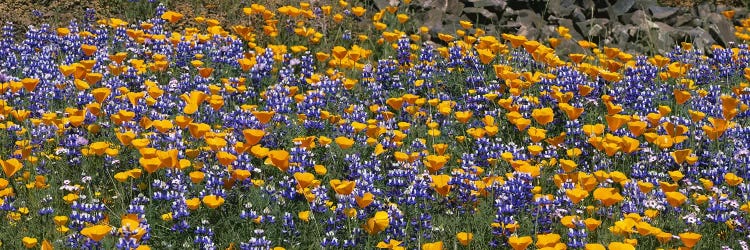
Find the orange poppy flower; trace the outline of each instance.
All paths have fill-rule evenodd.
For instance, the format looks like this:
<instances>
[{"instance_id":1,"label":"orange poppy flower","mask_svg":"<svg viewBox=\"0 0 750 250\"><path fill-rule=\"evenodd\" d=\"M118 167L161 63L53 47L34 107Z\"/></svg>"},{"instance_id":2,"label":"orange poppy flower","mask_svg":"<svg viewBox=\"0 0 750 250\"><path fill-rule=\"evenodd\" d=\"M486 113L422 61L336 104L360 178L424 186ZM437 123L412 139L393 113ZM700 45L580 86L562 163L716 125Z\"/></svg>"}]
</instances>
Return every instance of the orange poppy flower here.
<instances>
[{"instance_id":1,"label":"orange poppy flower","mask_svg":"<svg viewBox=\"0 0 750 250\"><path fill-rule=\"evenodd\" d=\"M533 241L533 239L529 236L520 237L516 236L512 236L508 238L508 242L513 249L516 250L523 250L527 248Z\"/></svg>"},{"instance_id":2,"label":"orange poppy flower","mask_svg":"<svg viewBox=\"0 0 750 250\"><path fill-rule=\"evenodd\" d=\"M448 184L451 178L451 176L447 175L431 175L432 182L431 185L435 191L439 193L440 195L445 196L449 193L452 186Z\"/></svg>"},{"instance_id":3,"label":"orange poppy flower","mask_svg":"<svg viewBox=\"0 0 750 250\"><path fill-rule=\"evenodd\" d=\"M161 161L158 157L148 158L141 157L139 160L140 165L150 174L155 172L159 169L161 165Z\"/></svg>"},{"instance_id":4,"label":"orange poppy flower","mask_svg":"<svg viewBox=\"0 0 750 250\"><path fill-rule=\"evenodd\" d=\"M257 120L262 124L266 124L271 121L271 120L275 114L275 111L253 111L252 113Z\"/></svg>"},{"instance_id":5,"label":"orange poppy flower","mask_svg":"<svg viewBox=\"0 0 750 250\"><path fill-rule=\"evenodd\" d=\"M426 161L424 163L427 168L430 172L430 173L434 173L438 171L443 168L443 167L448 160L447 156L429 155L425 157Z\"/></svg>"},{"instance_id":6,"label":"orange poppy flower","mask_svg":"<svg viewBox=\"0 0 750 250\"><path fill-rule=\"evenodd\" d=\"M359 207L363 209L370 205L374 200L374 196L372 193L368 192L367 192L362 195L364 196L359 196L355 197L355 200Z\"/></svg>"},{"instance_id":7,"label":"orange poppy flower","mask_svg":"<svg viewBox=\"0 0 750 250\"><path fill-rule=\"evenodd\" d=\"M158 120L152 122L152 126L156 128L160 133L165 133L170 130L174 127L173 123L169 120Z\"/></svg>"},{"instance_id":8,"label":"orange poppy flower","mask_svg":"<svg viewBox=\"0 0 750 250\"><path fill-rule=\"evenodd\" d=\"M254 129L246 129L242 131L245 141L246 146L253 146L259 143L261 139L265 136L265 132L264 130Z\"/></svg>"},{"instance_id":9,"label":"orange poppy flower","mask_svg":"<svg viewBox=\"0 0 750 250\"><path fill-rule=\"evenodd\" d=\"M709 139L714 140L718 139L727 129L728 127L728 121L724 119L709 118L709 122L713 125L712 126L704 125L702 128L703 130L709 138Z\"/></svg>"},{"instance_id":10,"label":"orange poppy flower","mask_svg":"<svg viewBox=\"0 0 750 250\"><path fill-rule=\"evenodd\" d=\"M623 200L625 198L614 188L608 188L600 187L595 190L593 194L595 199L596 199L602 202L602 204L608 207L613 205Z\"/></svg>"},{"instance_id":11,"label":"orange poppy flower","mask_svg":"<svg viewBox=\"0 0 750 250\"><path fill-rule=\"evenodd\" d=\"M529 135L532 142L537 143L545 139L547 130L534 127L532 127L527 130L527 134Z\"/></svg>"},{"instance_id":12,"label":"orange poppy flower","mask_svg":"<svg viewBox=\"0 0 750 250\"><path fill-rule=\"evenodd\" d=\"M632 245L626 243L620 242L612 242L608 244L608 249L627 250L635 250L635 247Z\"/></svg>"},{"instance_id":13,"label":"orange poppy flower","mask_svg":"<svg viewBox=\"0 0 750 250\"><path fill-rule=\"evenodd\" d=\"M11 177L20 170L23 166L21 162L17 159L16 158L12 158L6 161L0 160L0 166L1 164L6 177L9 178Z\"/></svg>"},{"instance_id":14,"label":"orange poppy flower","mask_svg":"<svg viewBox=\"0 0 750 250\"><path fill-rule=\"evenodd\" d=\"M600 135L604 132L605 126L602 124L598 124L590 125L592 124L587 124L582 127L583 132L589 136L593 136Z\"/></svg>"},{"instance_id":15,"label":"orange poppy flower","mask_svg":"<svg viewBox=\"0 0 750 250\"><path fill-rule=\"evenodd\" d=\"M87 227L81 230L80 233L88 238L97 242L101 241L105 236L109 234L112 228L111 226L107 225L97 225L93 226Z\"/></svg>"},{"instance_id":16,"label":"orange poppy flower","mask_svg":"<svg viewBox=\"0 0 750 250\"><path fill-rule=\"evenodd\" d=\"M184 101L185 101L186 105L183 110L184 113L190 115L190 114L194 114L198 109L201 103L202 103L208 98L207 94L201 91L200 91L195 90L190 92L190 94L184 94L179 97Z\"/></svg>"},{"instance_id":17,"label":"orange poppy flower","mask_svg":"<svg viewBox=\"0 0 750 250\"><path fill-rule=\"evenodd\" d=\"M161 16L161 18L171 23L175 23L179 21L183 16L183 14L177 12L171 11L165 11Z\"/></svg>"},{"instance_id":18,"label":"orange poppy flower","mask_svg":"<svg viewBox=\"0 0 750 250\"><path fill-rule=\"evenodd\" d=\"M677 150L673 152L670 153L671 156L679 166L681 164L686 160L686 157L690 155L692 152L692 150L690 149L684 149L680 150Z\"/></svg>"},{"instance_id":19,"label":"orange poppy flower","mask_svg":"<svg viewBox=\"0 0 750 250\"><path fill-rule=\"evenodd\" d=\"M566 194L571 200L574 204L577 204L584 199L589 196L589 195L588 191L578 188L574 188L576 189L570 189L566 190Z\"/></svg>"},{"instance_id":20,"label":"orange poppy flower","mask_svg":"<svg viewBox=\"0 0 750 250\"><path fill-rule=\"evenodd\" d=\"M205 177L205 173L204 173L200 171L193 171L189 173L189 175L191 182L196 184L201 182Z\"/></svg>"},{"instance_id":21,"label":"orange poppy flower","mask_svg":"<svg viewBox=\"0 0 750 250\"><path fill-rule=\"evenodd\" d=\"M367 223L364 225L364 229L370 234L373 235L378 233L384 230L389 226L390 218L388 213L384 211L379 211L375 213L375 214L372 218L368 219Z\"/></svg>"},{"instance_id":22,"label":"orange poppy flower","mask_svg":"<svg viewBox=\"0 0 750 250\"><path fill-rule=\"evenodd\" d=\"M297 172L293 175L296 181L297 180L299 187L303 189L308 187L315 179L314 175L310 173L306 172Z\"/></svg>"},{"instance_id":23,"label":"orange poppy flower","mask_svg":"<svg viewBox=\"0 0 750 250\"><path fill-rule=\"evenodd\" d=\"M561 237L559 234L551 233L549 234L541 234L537 235L537 240L536 247L538 248L553 247L558 243L560 243Z\"/></svg>"},{"instance_id":24,"label":"orange poppy flower","mask_svg":"<svg viewBox=\"0 0 750 250\"><path fill-rule=\"evenodd\" d=\"M678 207L682 205L687 199L687 196L686 196L680 192L665 192L666 197L667 201L670 205L674 207Z\"/></svg>"},{"instance_id":25,"label":"orange poppy flower","mask_svg":"<svg viewBox=\"0 0 750 250\"><path fill-rule=\"evenodd\" d=\"M686 247L690 248L694 247L697 243L702 237L702 235L697 233L689 232L685 232L687 233L679 233L680 239Z\"/></svg>"},{"instance_id":26,"label":"orange poppy flower","mask_svg":"<svg viewBox=\"0 0 750 250\"><path fill-rule=\"evenodd\" d=\"M422 244L422 250L443 250L444 248L443 242L441 241L437 241L439 242L435 242Z\"/></svg>"},{"instance_id":27,"label":"orange poppy flower","mask_svg":"<svg viewBox=\"0 0 750 250\"><path fill-rule=\"evenodd\" d=\"M95 142L91 144L90 143L89 148L90 152L95 154L99 156L103 155L109 147L109 143L105 142Z\"/></svg>"},{"instance_id":28,"label":"orange poppy flower","mask_svg":"<svg viewBox=\"0 0 750 250\"><path fill-rule=\"evenodd\" d=\"M227 167L231 166L231 164L237 160L237 156L234 155L228 152L222 151L221 151L217 153L216 156L219 161L223 166Z\"/></svg>"},{"instance_id":29,"label":"orange poppy flower","mask_svg":"<svg viewBox=\"0 0 750 250\"><path fill-rule=\"evenodd\" d=\"M283 150L272 150L267 153L270 157L271 163L276 167L280 169L281 171L286 172L289 167L289 158L290 154L287 151ZM253 150L251 147L251 151Z\"/></svg>"},{"instance_id":30,"label":"orange poppy flower","mask_svg":"<svg viewBox=\"0 0 750 250\"><path fill-rule=\"evenodd\" d=\"M532 112L532 116L536 121L542 125L546 125L550 123L554 120L554 113L552 109L550 108L544 108L540 109L534 109Z\"/></svg>"},{"instance_id":31,"label":"orange poppy flower","mask_svg":"<svg viewBox=\"0 0 750 250\"><path fill-rule=\"evenodd\" d=\"M673 89L673 94L678 105L679 104L683 104L688 101L691 97L690 91L682 90L675 89L674 91Z\"/></svg>"},{"instance_id":32,"label":"orange poppy flower","mask_svg":"<svg viewBox=\"0 0 750 250\"><path fill-rule=\"evenodd\" d=\"M250 170L244 169L234 169L236 170L232 171L232 178L242 181L246 180L251 177L249 176L253 174L249 172L251 171Z\"/></svg>"},{"instance_id":33,"label":"orange poppy flower","mask_svg":"<svg viewBox=\"0 0 750 250\"><path fill-rule=\"evenodd\" d=\"M329 182L329 183L336 193L342 195L347 195L351 194L353 190L356 185L356 181L351 181L345 180L343 181L338 179L334 179Z\"/></svg>"}]
</instances>

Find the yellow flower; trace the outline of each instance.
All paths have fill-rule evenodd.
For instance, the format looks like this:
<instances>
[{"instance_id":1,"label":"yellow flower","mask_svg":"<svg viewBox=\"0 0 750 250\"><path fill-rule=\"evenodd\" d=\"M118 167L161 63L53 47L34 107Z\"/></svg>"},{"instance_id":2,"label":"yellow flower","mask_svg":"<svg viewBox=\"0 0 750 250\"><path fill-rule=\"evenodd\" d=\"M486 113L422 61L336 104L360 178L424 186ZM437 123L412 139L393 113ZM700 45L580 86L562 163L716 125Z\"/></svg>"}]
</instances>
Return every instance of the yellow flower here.
<instances>
[{"instance_id":1,"label":"yellow flower","mask_svg":"<svg viewBox=\"0 0 750 250\"><path fill-rule=\"evenodd\" d=\"M347 149L351 148L354 144L355 142L354 140L343 136L340 136L335 139L335 143L341 148L343 149Z\"/></svg>"},{"instance_id":2,"label":"yellow flower","mask_svg":"<svg viewBox=\"0 0 750 250\"><path fill-rule=\"evenodd\" d=\"M196 198L187 199L185 200L186 204L190 210L195 210L199 208L201 203L201 201L200 199L196 197Z\"/></svg>"},{"instance_id":3,"label":"yellow flower","mask_svg":"<svg viewBox=\"0 0 750 250\"><path fill-rule=\"evenodd\" d=\"M27 237L23 237L22 240L22 244L23 242L24 247L29 248L33 248L37 245L38 241L38 239L36 238Z\"/></svg>"},{"instance_id":4,"label":"yellow flower","mask_svg":"<svg viewBox=\"0 0 750 250\"><path fill-rule=\"evenodd\" d=\"M220 206L224 203L224 198L220 196L212 195L207 195L209 196L204 196L202 200L203 204L212 209L218 208Z\"/></svg>"},{"instance_id":5,"label":"yellow flower","mask_svg":"<svg viewBox=\"0 0 750 250\"><path fill-rule=\"evenodd\" d=\"M529 236L520 237L516 236L513 236L508 238L508 242L514 250L523 250L527 248L533 241L533 239Z\"/></svg>"},{"instance_id":6,"label":"yellow flower","mask_svg":"<svg viewBox=\"0 0 750 250\"><path fill-rule=\"evenodd\" d=\"M403 24L404 23L407 21L408 21L409 17L408 15L401 13L403 14L398 14L397 17L398 21Z\"/></svg>"},{"instance_id":7,"label":"yellow flower","mask_svg":"<svg viewBox=\"0 0 750 250\"><path fill-rule=\"evenodd\" d=\"M298 216L302 221L309 222L311 212L309 210L307 211L302 211L298 213Z\"/></svg>"},{"instance_id":8,"label":"yellow flower","mask_svg":"<svg viewBox=\"0 0 750 250\"><path fill-rule=\"evenodd\" d=\"M403 242L392 239L387 243L383 242L382 241L378 243L376 247L379 248L384 249L401 250L406 249L402 246L399 245Z\"/></svg>"},{"instance_id":9,"label":"yellow flower","mask_svg":"<svg viewBox=\"0 0 750 250\"><path fill-rule=\"evenodd\" d=\"M54 248L52 244L47 240L46 239L44 240L43 241L40 249L43 250L53 250ZM1 247L1 243L0 245Z\"/></svg>"},{"instance_id":10,"label":"yellow flower","mask_svg":"<svg viewBox=\"0 0 750 250\"><path fill-rule=\"evenodd\" d=\"M172 221L173 217L173 215L170 211L169 213L162 214L161 217L162 220L167 222Z\"/></svg>"},{"instance_id":11,"label":"yellow flower","mask_svg":"<svg viewBox=\"0 0 750 250\"><path fill-rule=\"evenodd\" d=\"M727 183L728 185L732 186L736 186L742 183L744 179L741 177L740 177L733 173L728 173L724 175L724 179Z\"/></svg>"},{"instance_id":12,"label":"yellow flower","mask_svg":"<svg viewBox=\"0 0 750 250\"><path fill-rule=\"evenodd\" d=\"M366 11L366 9L362 7L359 6L351 8L351 13L358 17L361 17Z\"/></svg>"},{"instance_id":13,"label":"yellow flower","mask_svg":"<svg viewBox=\"0 0 750 250\"><path fill-rule=\"evenodd\" d=\"M422 250L443 250L443 242L441 241L437 241L439 242L435 242L422 244Z\"/></svg>"},{"instance_id":14,"label":"yellow flower","mask_svg":"<svg viewBox=\"0 0 750 250\"><path fill-rule=\"evenodd\" d=\"M456 236L460 244L464 246L468 246L473 239L474 237L473 233L461 232L460 232L456 234Z\"/></svg>"}]
</instances>

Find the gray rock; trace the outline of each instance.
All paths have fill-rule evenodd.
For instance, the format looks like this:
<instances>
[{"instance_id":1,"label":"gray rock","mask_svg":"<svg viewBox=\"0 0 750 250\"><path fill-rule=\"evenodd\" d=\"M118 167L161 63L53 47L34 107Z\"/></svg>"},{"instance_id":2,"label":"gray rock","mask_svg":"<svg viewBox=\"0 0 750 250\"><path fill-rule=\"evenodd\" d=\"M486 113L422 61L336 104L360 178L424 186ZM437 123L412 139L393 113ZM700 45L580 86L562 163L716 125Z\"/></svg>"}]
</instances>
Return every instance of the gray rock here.
<instances>
[{"instance_id":1,"label":"gray rock","mask_svg":"<svg viewBox=\"0 0 750 250\"><path fill-rule=\"evenodd\" d=\"M622 47L625 43L629 42L631 36L630 35L629 30L635 26L629 25L625 25L618 23L613 23L610 28L610 32L609 36L613 38L618 47Z\"/></svg>"},{"instance_id":2,"label":"gray rock","mask_svg":"<svg viewBox=\"0 0 750 250\"><path fill-rule=\"evenodd\" d=\"M659 22L657 21L652 23L656 25L656 28L660 30L660 32L664 32L669 33L675 31L676 29L669 25L663 22Z\"/></svg>"},{"instance_id":3,"label":"gray rock","mask_svg":"<svg viewBox=\"0 0 750 250\"><path fill-rule=\"evenodd\" d=\"M584 0L580 1L580 7L581 7L585 10L590 10L590 9L595 7L595 2L592 0Z\"/></svg>"},{"instance_id":4,"label":"gray rock","mask_svg":"<svg viewBox=\"0 0 750 250\"><path fill-rule=\"evenodd\" d=\"M674 40L668 32L663 32L657 28L648 30L650 40L647 41L656 49L658 53L663 54L667 52L672 50L672 48L675 44Z\"/></svg>"},{"instance_id":5,"label":"gray rock","mask_svg":"<svg viewBox=\"0 0 750 250\"><path fill-rule=\"evenodd\" d=\"M736 42L736 38L734 35L735 30L730 20L729 20L722 15L718 13L710 13L706 19L708 21L707 28L712 37L723 46L728 47L732 43Z\"/></svg>"},{"instance_id":6,"label":"gray rock","mask_svg":"<svg viewBox=\"0 0 750 250\"><path fill-rule=\"evenodd\" d=\"M653 6L649 8L649 10L653 18L659 20L666 19L674 15L678 12L679 8L671 7Z\"/></svg>"},{"instance_id":7,"label":"gray rock","mask_svg":"<svg viewBox=\"0 0 750 250\"><path fill-rule=\"evenodd\" d=\"M575 28L573 20L567 19L562 18L557 20L559 26L561 26L565 27L569 29L569 34L571 35L572 39L578 40L582 40L584 38L583 37Z\"/></svg>"},{"instance_id":8,"label":"gray rock","mask_svg":"<svg viewBox=\"0 0 750 250\"><path fill-rule=\"evenodd\" d=\"M492 20L496 20L498 17L496 14L484 8L474 7L466 7L468 8L463 8L463 12L466 13L473 14L477 14L482 16L485 18Z\"/></svg>"},{"instance_id":9,"label":"gray rock","mask_svg":"<svg viewBox=\"0 0 750 250\"><path fill-rule=\"evenodd\" d=\"M573 20L578 21L583 21L587 19L587 16L584 14L586 9L584 8L575 8L573 11L572 16Z\"/></svg>"},{"instance_id":10,"label":"gray rock","mask_svg":"<svg viewBox=\"0 0 750 250\"><path fill-rule=\"evenodd\" d=\"M444 5L445 7L445 11L449 13L460 14L465 5L464 3L458 0L444 0L448 3Z\"/></svg>"},{"instance_id":11,"label":"gray rock","mask_svg":"<svg viewBox=\"0 0 750 250\"><path fill-rule=\"evenodd\" d=\"M695 49L700 51L704 51L712 45L716 43L712 36L707 31L699 27L694 28L683 28L682 30L686 33L688 37L687 39L693 43Z\"/></svg>"},{"instance_id":12,"label":"gray rock","mask_svg":"<svg viewBox=\"0 0 750 250\"><path fill-rule=\"evenodd\" d=\"M540 37L541 33L540 29L546 26L546 22L542 16L534 11L528 9L516 10L515 13L516 15L513 21L509 21L502 28L507 30L511 30L512 32L517 34L526 36L529 40L537 39Z\"/></svg>"},{"instance_id":13,"label":"gray rock","mask_svg":"<svg viewBox=\"0 0 750 250\"><path fill-rule=\"evenodd\" d=\"M468 0L470 1L467 1L472 3L474 7L482 8L489 7L493 9L499 10L503 10L507 6L507 2L504 0Z\"/></svg>"},{"instance_id":14,"label":"gray rock","mask_svg":"<svg viewBox=\"0 0 750 250\"><path fill-rule=\"evenodd\" d=\"M516 33L520 35L524 36L530 40L536 40L538 39L540 35L540 30L535 27L528 25L521 25L521 26Z\"/></svg>"},{"instance_id":15,"label":"gray rock","mask_svg":"<svg viewBox=\"0 0 750 250\"><path fill-rule=\"evenodd\" d=\"M641 10L636 10L638 11L633 12L630 17L629 20L630 22L628 23L635 25L635 26L639 26L645 22L647 22L649 19L645 11Z\"/></svg>"},{"instance_id":16,"label":"gray rock","mask_svg":"<svg viewBox=\"0 0 750 250\"><path fill-rule=\"evenodd\" d=\"M546 25L546 26L539 29L540 33L540 35L539 39L542 40L546 40L550 38L551 37L558 37L556 29L558 27L554 25Z\"/></svg>"},{"instance_id":17,"label":"gray rock","mask_svg":"<svg viewBox=\"0 0 750 250\"><path fill-rule=\"evenodd\" d=\"M618 21L622 24L633 24L633 15L635 15L637 13L641 13L644 11L637 10L633 12L626 13L618 17Z\"/></svg>"},{"instance_id":18,"label":"gray rock","mask_svg":"<svg viewBox=\"0 0 750 250\"><path fill-rule=\"evenodd\" d=\"M617 2L616 2L608 8L612 11L610 12L616 16L617 16L621 15L627 12L634 6L635 2L635 0L617 0Z\"/></svg>"},{"instance_id":19,"label":"gray rock","mask_svg":"<svg viewBox=\"0 0 750 250\"><path fill-rule=\"evenodd\" d=\"M583 36L591 37L595 37L603 35L604 27L609 23L609 19L599 18L594 18L588 20L576 23L576 25Z\"/></svg>"},{"instance_id":20,"label":"gray rock","mask_svg":"<svg viewBox=\"0 0 750 250\"><path fill-rule=\"evenodd\" d=\"M633 4L633 9L638 10L647 10L653 6L658 6L658 2L653 0L636 0L634 6Z\"/></svg>"},{"instance_id":21,"label":"gray rock","mask_svg":"<svg viewBox=\"0 0 750 250\"><path fill-rule=\"evenodd\" d=\"M516 10L509 7L506 7L503 13L504 16L514 17L518 15Z\"/></svg>"},{"instance_id":22,"label":"gray rock","mask_svg":"<svg viewBox=\"0 0 750 250\"><path fill-rule=\"evenodd\" d=\"M573 0L549 0L547 3L547 10L554 15L558 17L567 17L571 15L572 13L578 6L575 5L575 1Z\"/></svg>"},{"instance_id":23,"label":"gray rock","mask_svg":"<svg viewBox=\"0 0 750 250\"><path fill-rule=\"evenodd\" d=\"M537 28L544 27L546 24L546 22L542 16L538 13L532 10L526 9L522 10L519 10L515 13L517 14L516 21L521 23L523 26L523 24L532 25Z\"/></svg>"},{"instance_id":24,"label":"gray rock","mask_svg":"<svg viewBox=\"0 0 750 250\"><path fill-rule=\"evenodd\" d=\"M681 29L676 29L670 33L670 35L674 40L679 42L682 41L689 41L690 39L690 37L688 33Z\"/></svg>"},{"instance_id":25,"label":"gray rock","mask_svg":"<svg viewBox=\"0 0 750 250\"><path fill-rule=\"evenodd\" d=\"M700 26L700 19L697 19L692 13L688 12L676 15L672 24L673 27L688 26L693 27Z\"/></svg>"},{"instance_id":26,"label":"gray rock","mask_svg":"<svg viewBox=\"0 0 750 250\"><path fill-rule=\"evenodd\" d=\"M713 5L709 3L704 3L693 7L697 9L697 13L698 17L703 18L707 17L709 14L714 12L715 10L715 6L711 6Z\"/></svg>"},{"instance_id":27,"label":"gray rock","mask_svg":"<svg viewBox=\"0 0 750 250\"><path fill-rule=\"evenodd\" d=\"M560 43L555 49L556 53L560 56L567 57L567 55L574 53L585 54L586 50L582 48L573 40L566 40L562 39Z\"/></svg>"},{"instance_id":28,"label":"gray rock","mask_svg":"<svg viewBox=\"0 0 750 250\"><path fill-rule=\"evenodd\" d=\"M427 11L427 12L424 19L424 25L434 31L439 32L443 31L443 18L445 14L445 12L439 9L431 9Z\"/></svg>"}]
</instances>

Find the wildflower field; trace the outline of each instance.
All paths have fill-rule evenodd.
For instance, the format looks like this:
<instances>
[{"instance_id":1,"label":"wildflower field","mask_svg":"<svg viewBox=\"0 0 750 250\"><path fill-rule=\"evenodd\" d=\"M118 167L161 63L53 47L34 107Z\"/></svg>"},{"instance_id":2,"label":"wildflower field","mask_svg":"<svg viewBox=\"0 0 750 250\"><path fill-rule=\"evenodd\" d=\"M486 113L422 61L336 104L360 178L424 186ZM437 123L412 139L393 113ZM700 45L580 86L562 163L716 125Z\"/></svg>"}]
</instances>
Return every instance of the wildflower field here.
<instances>
[{"instance_id":1,"label":"wildflower field","mask_svg":"<svg viewBox=\"0 0 750 250\"><path fill-rule=\"evenodd\" d=\"M92 13L61 28L39 23L19 38L10 23L3 27L0 42L0 248L5 249L629 249L746 249L750 228L750 146L750 48L744 43L701 51L684 42L665 55L638 55L572 38L564 26L557 29L558 36L539 42L514 34L487 35L481 26L461 20L460 29L450 33L433 32L410 18L409 0L379 11L342 0L326 5L321 2L275 7L253 4L241 10L243 23L229 25L207 17L187 16L158 5L154 16L126 21L114 17L96 20ZM750 38L750 19L739 20L729 11L722 13L736 24L738 39ZM561 43L574 43L587 53L572 54L554 49Z\"/></svg>"}]
</instances>

